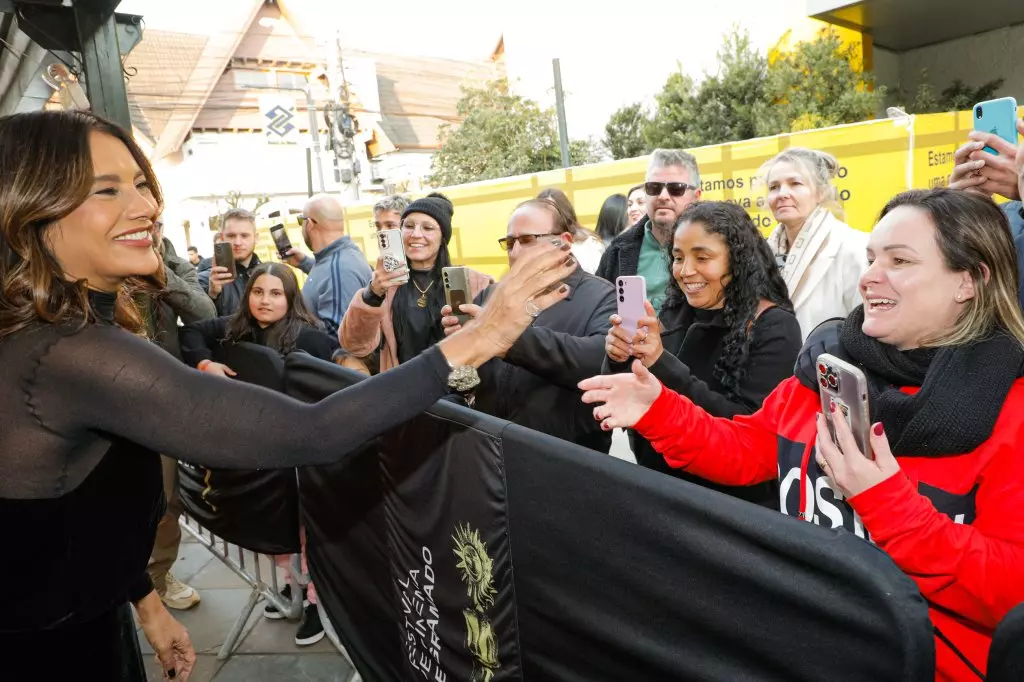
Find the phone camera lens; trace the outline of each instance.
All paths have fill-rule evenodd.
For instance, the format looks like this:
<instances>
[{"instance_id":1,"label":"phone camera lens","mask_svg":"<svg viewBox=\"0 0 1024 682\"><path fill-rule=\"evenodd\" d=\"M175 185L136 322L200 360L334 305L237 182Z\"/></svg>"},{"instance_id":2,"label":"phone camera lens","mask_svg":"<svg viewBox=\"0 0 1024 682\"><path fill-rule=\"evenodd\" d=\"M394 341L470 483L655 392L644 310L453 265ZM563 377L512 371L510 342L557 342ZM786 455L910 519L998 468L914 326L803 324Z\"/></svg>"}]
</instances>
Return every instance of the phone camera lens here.
<instances>
[{"instance_id":1,"label":"phone camera lens","mask_svg":"<svg viewBox=\"0 0 1024 682\"><path fill-rule=\"evenodd\" d=\"M621 285L618 290L620 294L624 294L624 289Z\"/></svg>"},{"instance_id":2,"label":"phone camera lens","mask_svg":"<svg viewBox=\"0 0 1024 682\"><path fill-rule=\"evenodd\" d=\"M838 388L838 381L836 376L830 373L827 377L828 384L833 388Z\"/></svg>"},{"instance_id":3,"label":"phone camera lens","mask_svg":"<svg viewBox=\"0 0 1024 682\"><path fill-rule=\"evenodd\" d=\"M827 389L829 387L827 379L824 377L820 377L819 381L822 387Z\"/></svg>"},{"instance_id":4,"label":"phone camera lens","mask_svg":"<svg viewBox=\"0 0 1024 682\"><path fill-rule=\"evenodd\" d=\"M983 115L983 108L982 106L978 106L975 110L976 114L976 118L981 119Z\"/></svg>"},{"instance_id":5,"label":"phone camera lens","mask_svg":"<svg viewBox=\"0 0 1024 682\"><path fill-rule=\"evenodd\" d=\"M624 296L619 296L619 302L623 302L624 304Z\"/></svg>"}]
</instances>

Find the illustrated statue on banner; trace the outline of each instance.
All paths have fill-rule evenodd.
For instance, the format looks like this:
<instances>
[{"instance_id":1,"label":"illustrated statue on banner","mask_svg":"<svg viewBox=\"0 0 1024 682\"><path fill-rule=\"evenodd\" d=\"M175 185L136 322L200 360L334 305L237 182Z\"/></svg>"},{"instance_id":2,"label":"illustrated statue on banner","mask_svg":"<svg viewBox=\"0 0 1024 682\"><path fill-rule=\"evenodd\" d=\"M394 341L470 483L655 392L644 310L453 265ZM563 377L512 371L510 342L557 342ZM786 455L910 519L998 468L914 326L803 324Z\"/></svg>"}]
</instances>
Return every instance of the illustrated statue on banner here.
<instances>
[{"instance_id":1,"label":"illustrated statue on banner","mask_svg":"<svg viewBox=\"0 0 1024 682\"><path fill-rule=\"evenodd\" d=\"M497 592L493 585L493 563L481 538L478 530L472 529L468 524L458 526L453 537L455 547L454 552L460 561L456 565L467 588L467 594L473 607L463 610L467 631L466 646L474 661L474 665L471 682L490 682L500 667L497 641L486 611L493 606Z\"/></svg>"}]
</instances>

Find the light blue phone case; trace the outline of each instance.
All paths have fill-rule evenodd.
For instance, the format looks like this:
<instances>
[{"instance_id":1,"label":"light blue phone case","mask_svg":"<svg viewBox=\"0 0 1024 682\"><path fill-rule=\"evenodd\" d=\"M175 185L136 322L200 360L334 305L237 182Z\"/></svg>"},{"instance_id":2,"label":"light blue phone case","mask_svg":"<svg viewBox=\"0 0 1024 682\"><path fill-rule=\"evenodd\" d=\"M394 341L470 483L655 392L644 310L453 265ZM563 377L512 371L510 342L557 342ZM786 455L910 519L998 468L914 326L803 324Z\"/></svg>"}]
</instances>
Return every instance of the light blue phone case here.
<instances>
[{"instance_id":1,"label":"light blue phone case","mask_svg":"<svg viewBox=\"0 0 1024 682\"><path fill-rule=\"evenodd\" d=\"M974 130L993 134L1017 146L1018 142L1018 136L1016 128L1017 112L1017 102L1012 96L983 102L974 105L972 115ZM992 154L998 154L998 152L987 145L984 150Z\"/></svg>"}]
</instances>

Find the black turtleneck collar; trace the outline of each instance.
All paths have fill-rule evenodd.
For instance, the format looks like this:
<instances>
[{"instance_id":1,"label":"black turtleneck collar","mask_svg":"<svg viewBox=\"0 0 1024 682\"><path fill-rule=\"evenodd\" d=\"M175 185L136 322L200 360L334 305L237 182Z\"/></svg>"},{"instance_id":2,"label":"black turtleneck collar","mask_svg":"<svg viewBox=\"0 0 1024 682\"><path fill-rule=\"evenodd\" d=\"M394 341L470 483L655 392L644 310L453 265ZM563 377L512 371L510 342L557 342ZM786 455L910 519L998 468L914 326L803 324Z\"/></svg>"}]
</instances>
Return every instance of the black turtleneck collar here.
<instances>
[{"instance_id":1,"label":"black turtleneck collar","mask_svg":"<svg viewBox=\"0 0 1024 682\"><path fill-rule=\"evenodd\" d=\"M115 312L117 297L116 293L89 290L88 295L89 304L92 312L97 321L104 324L114 324Z\"/></svg>"},{"instance_id":2,"label":"black turtleneck collar","mask_svg":"<svg viewBox=\"0 0 1024 682\"><path fill-rule=\"evenodd\" d=\"M693 308L694 317L697 322L705 324L719 322L724 322L724 308L709 309Z\"/></svg>"}]
</instances>

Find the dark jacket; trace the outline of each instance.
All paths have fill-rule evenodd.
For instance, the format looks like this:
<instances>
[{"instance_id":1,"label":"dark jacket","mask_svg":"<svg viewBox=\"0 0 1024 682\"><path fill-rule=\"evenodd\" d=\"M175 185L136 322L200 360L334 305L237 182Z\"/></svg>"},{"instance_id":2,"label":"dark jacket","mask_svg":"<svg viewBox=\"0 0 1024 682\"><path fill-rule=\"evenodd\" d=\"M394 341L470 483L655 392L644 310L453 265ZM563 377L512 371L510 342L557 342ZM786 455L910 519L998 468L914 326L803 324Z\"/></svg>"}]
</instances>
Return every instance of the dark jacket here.
<instances>
[{"instance_id":1,"label":"dark jacket","mask_svg":"<svg viewBox=\"0 0 1024 682\"><path fill-rule=\"evenodd\" d=\"M605 453L611 448L611 433L602 431L592 415L592 408L582 403L577 383L583 379L599 374L604 356L605 337L610 326L609 316L616 311L614 288L608 283L578 268L565 282L572 288L569 297L541 313L533 325L524 332L508 352L505 360L495 359L480 367L481 384L476 391L476 409L523 426ZM485 303L494 287L490 287L477 297L477 304Z\"/></svg>"},{"instance_id":2,"label":"dark jacket","mask_svg":"<svg viewBox=\"0 0 1024 682\"><path fill-rule=\"evenodd\" d=\"M313 258L305 257L298 267L309 276L303 286L302 294L307 306L321 321L329 333L337 334L350 303L357 292L370 284L373 272L360 248L346 235L336 240L317 252Z\"/></svg>"},{"instance_id":3,"label":"dark jacket","mask_svg":"<svg viewBox=\"0 0 1024 682\"><path fill-rule=\"evenodd\" d=\"M162 255L167 283L159 303L149 302L143 308L149 338L176 357L181 358L178 337L178 322L189 324L216 317L216 309L213 302L199 284L196 270L188 261L178 256L171 242L164 237L162 248Z\"/></svg>"},{"instance_id":4,"label":"dark jacket","mask_svg":"<svg viewBox=\"0 0 1024 682\"><path fill-rule=\"evenodd\" d=\"M595 275L614 284L618 276L636 276L640 254L645 234L646 225L649 219L645 214L637 224L618 235L605 250Z\"/></svg>"},{"instance_id":5,"label":"dark jacket","mask_svg":"<svg viewBox=\"0 0 1024 682\"><path fill-rule=\"evenodd\" d=\"M193 367L197 366L202 360L214 359L216 349L226 336L231 317L220 317L184 326L180 331L181 352L185 363ZM339 348L337 339L323 330L304 326L296 339L295 350L302 351L322 360L330 361L335 350ZM266 335L263 329L252 338L246 338L242 340L266 346Z\"/></svg>"},{"instance_id":6,"label":"dark jacket","mask_svg":"<svg viewBox=\"0 0 1024 682\"><path fill-rule=\"evenodd\" d=\"M236 262L237 277L222 288L220 295L214 301L219 316L229 316L237 312L249 280L250 273L262 262L254 252L247 268ZM205 270L199 270L198 274L199 282L203 289L208 292L210 279L213 268Z\"/></svg>"},{"instance_id":7,"label":"dark jacket","mask_svg":"<svg viewBox=\"0 0 1024 682\"><path fill-rule=\"evenodd\" d=\"M686 397L713 416L730 418L742 414L751 414L759 409L763 401L782 381L791 376L802 342L801 327L792 313L777 307L766 309L752 325L747 372L734 397L728 396L725 388L714 375L714 368L723 349L722 342L728 330L720 311L698 311L684 305L663 311L659 319L663 327L662 341L665 351L649 369L666 387ZM638 464L684 480L774 509L779 507L777 480L746 487L735 487L719 485L672 468L647 440L630 430L628 434ZM628 371L628 366L606 361L605 371Z\"/></svg>"}]
</instances>

